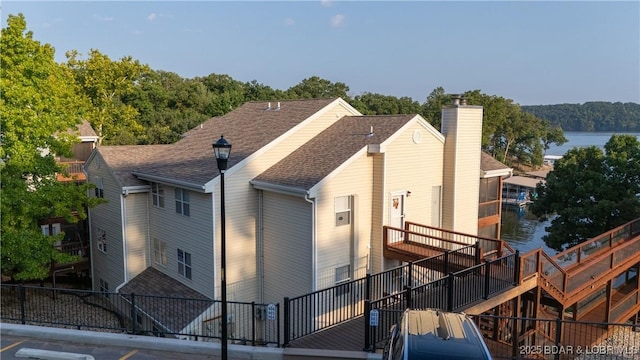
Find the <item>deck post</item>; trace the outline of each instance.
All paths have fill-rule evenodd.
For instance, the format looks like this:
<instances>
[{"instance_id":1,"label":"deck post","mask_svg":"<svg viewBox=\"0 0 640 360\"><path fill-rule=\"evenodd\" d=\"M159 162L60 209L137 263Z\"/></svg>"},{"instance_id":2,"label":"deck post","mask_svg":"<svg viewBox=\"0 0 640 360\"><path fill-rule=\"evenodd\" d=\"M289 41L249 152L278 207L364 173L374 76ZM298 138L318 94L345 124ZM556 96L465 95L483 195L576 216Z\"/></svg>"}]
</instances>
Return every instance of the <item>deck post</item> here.
<instances>
[{"instance_id":1,"label":"deck post","mask_svg":"<svg viewBox=\"0 0 640 360\"><path fill-rule=\"evenodd\" d=\"M370 328L370 317L371 303L369 299L365 299L364 304L364 346L363 351L370 352L376 349L371 349Z\"/></svg>"},{"instance_id":2,"label":"deck post","mask_svg":"<svg viewBox=\"0 0 640 360\"><path fill-rule=\"evenodd\" d=\"M562 327L563 323L562 318L564 312L564 308L562 305L559 310L560 310L559 318L557 318L555 322L556 324L555 345L559 347L560 349L562 334ZM558 351L554 356L554 360L558 360L560 355Z\"/></svg>"},{"instance_id":3,"label":"deck post","mask_svg":"<svg viewBox=\"0 0 640 360\"><path fill-rule=\"evenodd\" d=\"M447 311L453 311L453 307L454 287L454 274L450 272L447 278Z\"/></svg>"},{"instance_id":4,"label":"deck post","mask_svg":"<svg viewBox=\"0 0 640 360\"><path fill-rule=\"evenodd\" d=\"M605 322L608 323L612 320L617 323L617 319L611 319L611 314L610 314L612 302L613 291L612 280L608 280L606 286L606 291L605 312Z\"/></svg>"},{"instance_id":5,"label":"deck post","mask_svg":"<svg viewBox=\"0 0 640 360\"><path fill-rule=\"evenodd\" d=\"M520 268L521 264L520 255L520 251L516 250L515 254L514 265L514 285L518 285L521 283Z\"/></svg>"},{"instance_id":6,"label":"deck post","mask_svg":"<svg viewBox=\"0 0 640 360\"><path fill-rule=\"evenodd\" d=\"M283 313L284 321L284 332L283 347L286 347L290 345L290 330L291 332L290 325L290 301L289 297L285 297L284 300L284 315Z\"/></svg>"},{"instance_id":7,"label":"deck post","mask_svg":"<svg viewBox=\"0 0 640 360\"><path fill-rule=\"evenodd\" d=\"M137 315L136 311L135 294L131 292L131 309L130 313L132 326L131 333L135 335L137 331Z\"/></svg>"},{"instance_id":8,"label":"deck post","mask_svg":"<svg viewBox=\"0 0 640 360\"><path fill-rule=\"evenodd\" d=\"M485 262L484 267L484 288L483 299L486 299L485 300L489 298L490 286L490 278L491 266L492 262Z\"/></svg>"}]
</instances>

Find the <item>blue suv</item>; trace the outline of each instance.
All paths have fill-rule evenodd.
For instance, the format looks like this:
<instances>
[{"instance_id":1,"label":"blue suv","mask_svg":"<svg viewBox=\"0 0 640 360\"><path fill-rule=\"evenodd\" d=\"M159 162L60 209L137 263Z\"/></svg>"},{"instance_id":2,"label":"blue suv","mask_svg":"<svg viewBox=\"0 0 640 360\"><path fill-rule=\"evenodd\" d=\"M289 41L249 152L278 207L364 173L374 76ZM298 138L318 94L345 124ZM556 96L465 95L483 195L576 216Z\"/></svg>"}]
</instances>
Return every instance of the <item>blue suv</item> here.
<instances>
[{"instance_id":1,"label":"blue suv","mask_svg":"<svg viewBox=\"0 0 640 360\"><path fill-rule=\"evenodd\" d=\"M384 349L383 360L441 359L463 359L467 360L476 359L493 359L483 339L482 335L473 321L463 313L447 312L435 309L406 309L400 322L392 327Z\"/></svg>"}]
</instances>

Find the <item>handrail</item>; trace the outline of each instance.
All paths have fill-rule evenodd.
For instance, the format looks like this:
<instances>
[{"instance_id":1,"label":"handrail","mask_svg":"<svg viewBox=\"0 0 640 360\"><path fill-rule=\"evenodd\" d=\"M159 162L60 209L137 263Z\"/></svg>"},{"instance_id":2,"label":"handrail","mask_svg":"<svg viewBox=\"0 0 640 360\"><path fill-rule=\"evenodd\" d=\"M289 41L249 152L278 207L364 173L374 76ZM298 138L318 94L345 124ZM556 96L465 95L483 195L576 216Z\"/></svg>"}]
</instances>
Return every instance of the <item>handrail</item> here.
<instances>
[{"instance_id":1,"label":"handrail","mask_svg":"<svg viewBox=\"0 0 640 360\"><path fill-rule=\"evenodd\" d=\"M552 258L541 249L537 249L540 253L539 273L541 281L547 279L547 282L543 282L546 286L550 286L556 290L559 291L563 298L566 295L565 292L567 285L567 274L565 270ZM552 270L554 275L558 273L561 274L560 282L558 285L558 281L552 275L550 270ZM551 265L551 267L544 267L545 264ZM547 261L543 263L542 259Z\"/></svg>"},{"instance_id":2,"label":"handrail","mask_svg":"<svg viewBox=\"0 0 640 360\"><path fill-rule=\"evenodd\" d=\"M404 229L383 225L384 232L386 235L388 230L392 230L396 231L401 232L408 235L414 235L418 237L422 237L439 241L444 241L442 242L458 245L468 246L473 244L448 239L441 237L434 236L405 229ZM405 236L402 242L406 242L410 241L414 243L423 244L417 241L409 240L407 236ZM434 245L422 244L428 246L432 246ZM388 236L386 236L386 240L388 240ZM388 244L388 241L384 242Z\"/></svg>"},{"instance_id":3,"label":"handrail","mask_svg":"<svg viewBox=\"0 0 640 360\"><path fill-rule=\"evenodd\" d=\"M515 250L506 242L502 240L482 237L475 235L454 231L416 223L409 221L405 221L405 227L408 231L412 227L420 228L430 230L462 237L467 238L473 239L474 240L466 243L474 243L478 241L481 242L481 248L485 249L485 251L499 250L506 249L511 254L515 253ZM492 244L494 246L483 246L483 243Z\"/></svg>"},{"instance_id":4,"label":"handrail","mask_svg":"<svg viewBox=\"0 0 640 360\"><path fill-rule=\"evenodd\" d=\"M627 223L610 230L591 239L576 245L561 252L553 256L555 259L572 258L574 253L577 254L575 263L569 264L568 266L579 264L587 258L591 256L587 252L590 248L601 248L606 243L607 247L611 249L617 245L619 241L629 239L635 235L633 231L635 223L640 223L640 218Z\"/></svg>"}]
</instances>

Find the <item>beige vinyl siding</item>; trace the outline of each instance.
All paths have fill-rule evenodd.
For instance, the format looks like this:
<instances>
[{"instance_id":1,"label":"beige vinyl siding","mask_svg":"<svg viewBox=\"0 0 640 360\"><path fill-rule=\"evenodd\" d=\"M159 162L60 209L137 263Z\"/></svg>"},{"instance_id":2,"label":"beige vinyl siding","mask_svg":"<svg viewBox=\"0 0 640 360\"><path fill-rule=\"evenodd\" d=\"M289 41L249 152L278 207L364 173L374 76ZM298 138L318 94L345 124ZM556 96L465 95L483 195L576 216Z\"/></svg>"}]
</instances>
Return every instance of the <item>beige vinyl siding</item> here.
<instances>
[{"instance_id":1,"label":"beige vinyl siding","mask_svg":"<svg viewBox=\"0 0 640 360\"><path fill-rule=\"evenodd\" d=\"M92 162L88 164L87 170L89 181L95 184L96 178L101 176L104 189L104 198L108 201L91 209L91 255L93 266L93 290L99 290L99 278L109 283L109 291L113 291L125 281L122 214L121 209L122 189L99 153L96 153ZM98 250L96 239L98 227L106 232L107 253ZM92 190L90 196L95 196Z\"/></svg>"},{"instance_id":2,"label":"beige vinyl siding","mask_svg":"<svg viewBox=\"0 0 640 360\"><path fill-rule=\"evenodd\" d=\"M155 238L166 243L167 259L167 265L163 266L150 261L155 268L201 293L207 296L213 296L213 284L212 280L213 266L212 256L213 252L212 241L212 214L211 195L187 190L189 195L190 216L186 216L176 213L175 202L175 187L165 185L165 208L159 208L152 205L151 195L147 193L147 201L149 205L149 241L147 245L151 250L153 239ZM178 273L177 248L191 254L192 278L188 279Z\"/></svg>"},{"instance_id":3,"label":"beige vinyl siding","mask_svg":"<svg viewBox=\"0 0 640 360\"><path fill-rule=\"evenodd\" d=\"M373 165L372 172L373 176L372 189L372 222L370 246L371 246L370 255L370 259L371 273L376 273L383 270L383 240L382 227L385 222L384 217L385 211L384 206L386 197L384 184L385 154L372 154Z\"/></svg>"},{"instance_id":4,"label":"beige vinyl siding","mask_svg":"<svg viewBox=\"0 0 640 360\"><path fill-rule=\"evenodd\" d=\"M362 151L350 162L348 166L323 183L316 200L318 204L317 225L317 267L318 271L317 288L320 289L335 286L335 269L350 264L351 271L350 275L351 279L365 275L367 270L372 224L373 164L373 157ZM336 226L335 197L351 196L352 200L351 211L351 225Z\"/></svg>"},{"instance_id":5,"label":"beige vinyl siding","mask_svg":"<svg viewBox=\"0 0 640 360\"><path fill-rule=\"evenodd\" d=\"M445 151L443 199L443 228L470 234L477 234L478 220L478 208L482 126L482 107L453 107L443 109L443 133L446 137L445 146Z\"/></svg>"},{"instance_id":6,"label":"beige vinyl siding","mask_svg":"<svg viewBox=\"0 0 640 360\"><path fill-rule=\"evenodd\" d=\"M226 244L228 297L238 301L252 301L259 297L257 282L258 266L256 260L256 225L258 202L258 192L248 182L285 157L343 116L350 113L348 109L340 104L336 104L311 121L306 121L276 141L264 151L257 154L246 166L236 167L225 175L225 190L226 236L228 240ZM220 218L220 186L218 182L214 190L215 205L216 239L221 239ZM216 287L220 287L220 241L216 241Z\"/></svg>"},{"instance_id":7,"label":"beige vinyl siding","mask_svg":"<svg viewBox=\"0 0 640 360\"><path fill-rule=\"evenodd\" d=\"M149 195L147 192L130 194L124 198L125 202L126 215L125 219L126 233L126 250L128 279L132 279L147 268L150 261L149 253L148 230L148 202Z\"/></svg>"},{"instance_id":8,"label":"beige vinyl siding","mask_svg":"<svg viewBox=\"0 0 640 360\"><path fill-rule=\"evenodd\" d=\"M265 290L264 301L268 303L282 303L284 296L292 297L302 295L312 291L313 265L312 252L312 204L307 202L304 198L291 196L264 191L263 202L264 242L264 280Z\"/></svg>"},{"instance_id":9,"label":"beige vinyl siding","mask_svg":"<svg viewBox=\"0 0 640 360\"><path fill-rule=\"evenodd\" d=\"M442 185L443 174L442 170L443 146L442 141L420 123L417 122L406 128L385 147L386 158L385 166L386 176L386 182L384 198L385 224L389 224L390 194L405 191L411 191L410 197L405 197L404 209L405 213L405 221L410 221L422 224L431 225L432 187ZM421 140L417 144L413 140L415 130L421 133Z\"/></svg>"}]
</instances>

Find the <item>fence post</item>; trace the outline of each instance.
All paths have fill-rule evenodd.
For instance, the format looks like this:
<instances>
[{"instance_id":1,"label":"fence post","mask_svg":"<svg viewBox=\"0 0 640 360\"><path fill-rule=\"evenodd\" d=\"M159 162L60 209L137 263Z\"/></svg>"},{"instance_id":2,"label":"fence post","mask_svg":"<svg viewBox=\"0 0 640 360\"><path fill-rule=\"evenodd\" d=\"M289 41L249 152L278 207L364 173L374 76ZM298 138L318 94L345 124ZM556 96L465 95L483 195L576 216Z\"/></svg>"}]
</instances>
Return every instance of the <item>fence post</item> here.
<instances>
[{"instance_id":1,"label":"fence post","mask_svg":"<svg viewBox=\"0 0 640 360\"><path fill-rule=\"evenodd\" d=\"M555 345L559 348L560 348L562 329L562 319L558 318L557 320L556 318L556 326ZM556 360L560 359L559 358L559 352L556 352L554 358Z\"/></svg>"},{"instance_id":2,"label":"fence post","mask_svg":"<svg viewBox=\"0 0 640 360\"><path fill-rule=\"evenodd\" d=\"M136 308L135 301L135 297L134 293L131 293L131 309L130 313L132 325L132 334L136 334L137 329Z\"/></svg>"},{"instance_id":3,"label":"fence post","mask_svg":"<svg viewBox=\"0 0 640 360\"><path fill-rule=\"evenodd\" d=\"M256 340L255 342L256 336L256 306L255 301L251 301L251 311L252 317L251 315L252 323L251 321L252 331L251 329L252 337L252 346L256 346ZM266 316L266 309L264 309L265 311L264 316Z\"/></svg>"},{"instance_id":4,"label":"fence post","mask_svg":"<svg viewBox=\"0 0 640 360\"><path fill-rule=\"evenodd\" d=\"M367 273L365 279L365 300L371 300L371 274L369 273Z\"/></svg>"},{"instance_id":5,"label":"fence post","mask_svg":"<svg viewBox=\"0 0 640 360\"><path fill-rule=\"evenodd\" d=\"M289 297L285 297L284 300L284 322L283 324L284 328L284 332L283 347L285 347L289 346L290 338L290 305L290 301Z\"/></svg>"},{"instance_id":6,"label":"fence post","mask_svg":"<svg viewBox=\"0 0 640 360\"><path fill-rule=\"evenodd\" d=\"M369 325L370 321L370 317L371 303L369 299L366 299L364 303L364 338L364 347L363 351L370 352L371 350L370 334L370 330L371 330Z\"/></svg>"},{"instance_id":7,"label":"fence post","mask_svg":"<svg viewBox=\"0 0 640 360\"><path fill-rule=\"evenodd\" d=\"M449 258L449 251L445 251L444 256L444 266L443 273L449 274Z\"/></svg>"},{"instance_id":8,"label":"fence post","mask_svg":"<svg viewBox=\"0 0 640 360\"><path fill-rule=\"evenodd\" d=\"M281 345L281 320L280 303L276 304L277 317L276 322L277 320L276 332L277 330L276 342L277 340L277 347L280 347Z\"/></svg>"},{"instance_id":9,"label":"fence post","mask_svg":"<svg viewBox=\"0 0 640 360\"><path fill-rule=\"evenodd\" d=\"M450 272L447 278L447 287L448 285L447 292L447 311L453 311L453 304L454 288L453 290L454 284L454 274Z\"/></svg>"},{"instance_id":10,"label":"fence post","mask_svg":"<svg viewBox=\"0 0 640 360\"><path fill-rule=\"evenodd\" d=\"M488 299L490 290L490 282L491 276L490 278L491 267L492 261L490 261L485 263L484 268L484 290L483 299Z\"/></svg>"},{"instance_id":11,"label":"fence post","mask_svg":"<svg viewBox=\"0 0 640 360\"><path fill-rule=\"evenodd\" d=\"M22 282L19 286L19 297L21 316L21 322L23 325L26 324L26 309L25 305L26 299L26 291Z\"/></svg>"},{"instance_id":12,"label":"fence post","mask_svg":"<svg viewBox=\"0 0 640 360\"><path fill-rule=\"evenodd\" d=\"M519 285L521 281L520 274L521 265L520 256L520 251L516 250L515 254L514 275L514 285Z\"/></svg>"},{"instance_id":13,"label":"fence post","mask_svg":"<svg viewBox=\"0 0 640 360\"><path fill-rule=\"evenodd\" d=\"M481 259L482 255L481 252L480 245L479 241L476 241L475 246L474 244L476 258L475 260L475 264L477 265L481 263Z\"/></svg>"}]
</instances>

